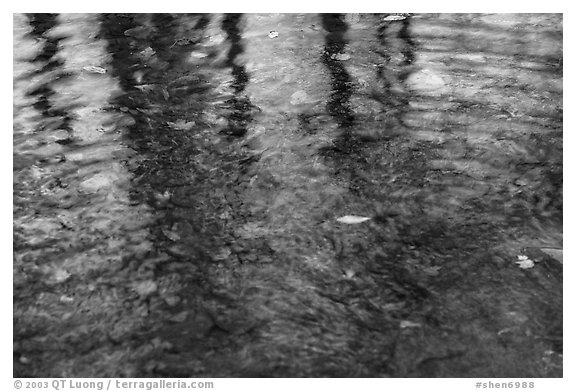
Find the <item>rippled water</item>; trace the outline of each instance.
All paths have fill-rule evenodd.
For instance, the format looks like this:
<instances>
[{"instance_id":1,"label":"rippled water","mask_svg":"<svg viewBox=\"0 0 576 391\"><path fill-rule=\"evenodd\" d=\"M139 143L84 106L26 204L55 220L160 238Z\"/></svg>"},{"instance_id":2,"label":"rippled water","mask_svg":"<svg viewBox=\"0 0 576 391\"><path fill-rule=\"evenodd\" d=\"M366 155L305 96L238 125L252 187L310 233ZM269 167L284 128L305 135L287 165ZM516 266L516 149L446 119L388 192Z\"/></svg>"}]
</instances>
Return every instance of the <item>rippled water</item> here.
<instances>
[{"instance_id":1,"label":"rippled water","mask_svg":"<svg viewBox=\"0 0 576 391\"><path fill-rule=\"evenodd\" d=\"M562 248L562 16L553 14L327 14L237 14L215 15L153 14L42 14L14 16L14 275L15 373L19 376L522 376L562 376L562 267L547 259L528 272L516 266L517 255L539 257L530 251ZM368 216L369 222L350 226L336 222L343 215Z\"/></svg>"}]
</instances>

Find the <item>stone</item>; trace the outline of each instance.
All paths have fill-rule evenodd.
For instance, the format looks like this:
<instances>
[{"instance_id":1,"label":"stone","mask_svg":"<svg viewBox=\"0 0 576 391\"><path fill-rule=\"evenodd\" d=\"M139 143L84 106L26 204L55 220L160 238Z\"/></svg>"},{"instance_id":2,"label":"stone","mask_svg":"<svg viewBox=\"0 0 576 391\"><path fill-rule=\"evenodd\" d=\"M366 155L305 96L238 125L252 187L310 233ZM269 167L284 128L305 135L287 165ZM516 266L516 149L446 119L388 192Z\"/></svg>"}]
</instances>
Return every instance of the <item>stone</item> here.
<instances>
[{"instance_id":1,"label":"stone","mask_svg":"<svg viewBox=\"0 0 576 391\"><path fill-rule=\"evenodd\" d=\"M305 91L301 90L299 90L292 94L290 100L290 104L295 105L303 104L311 102L310 101L310 99L308 95Z\"/></svg>"},{"instance_id":2,"label":"stone","mask_svg":"<svg viewBox=\"0 0 576 391\"><path fill-rule=\"evenodd\" d=\"M80 183L79 188L82 192L89 193L95 193L102 189L111 187L115 179L118 179L113 175L99 173Z\"/></svg>"},{"instance_id":3,"label":"stone","mask_svg":"<svg viewBox=\"0 0 576 391\"><path fill-rule=\"evenodd\" d=\"M429 95L441 95L449 91L444 80L437 72L429 69L423 69L409 75L406 81L407 86L416 92L420 92Z\"/></svg>"}]
</instances>

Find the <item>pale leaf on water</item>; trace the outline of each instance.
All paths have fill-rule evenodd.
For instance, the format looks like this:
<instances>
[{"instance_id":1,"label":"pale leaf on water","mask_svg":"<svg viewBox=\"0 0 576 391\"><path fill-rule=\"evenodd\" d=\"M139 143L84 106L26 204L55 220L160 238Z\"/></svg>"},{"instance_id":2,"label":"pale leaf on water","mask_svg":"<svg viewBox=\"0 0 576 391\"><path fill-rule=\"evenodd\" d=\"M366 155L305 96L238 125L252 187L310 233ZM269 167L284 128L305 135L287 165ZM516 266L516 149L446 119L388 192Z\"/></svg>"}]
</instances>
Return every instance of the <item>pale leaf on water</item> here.
<instances>
[{"instance_id":1,"label":"pale leaf on water","mask_svg":"<svg viewBox=\"0 0 576 391\"><path fill-rule=\"evenodd\" d=\"M533 261L529 259L525 260L520 260L515 263L518 264L520 268L525 269L533 268L535 265Z\"/></svg>"},{"instance_id":2,"label":"pale leaf on water","mask_svg":"<svg viewBox=\"0 0 576 391\"><path fill-rule=\"evenodd\" d=\"M91 73L104 74L106 73L106 69L96 66L86 66L82 68L85 71Z\"/></svg>"},{"instance_id":3,"label":"pale leaf on water","mask_svg":"<svg viewBox=\"0 0 576 391\"><path fill-rule=\"evenodd\" d=\"M336 53L332 55L331 54L331 59L339 61L345 61L350 59L351 58L350 54L344 53Z\"/></svg>"},{"instance_id":4,"label":"pale leaf on water","mask_svg":"<svg viewBox=\"0 0 576 391\"><path fill-rule=\"evenodd\" d=\"M182 119L178 119L177 121L173 122L167 122L168 125L172 128L176 130L189 130L191 129L195 126L195 122L193 121L188 122Z\"/></svg>"},{"instance_id":5,"label":"pale leaf on water","mask_svg":"<svg viewBox=\"0 0 576 391\"><path fill-rule=\"evenodd\" d=\"M382 20L387 21L398 21L406 19L406 16L404 15L389 15Z\"/></svg>"},{"instance_id":6,"label":"pale leaf on water","mask_svg":"<svg viewBox=\"0 0 576 391\"><path fill-rule=\"evenodd\" d=\"M371 219L370 217L366 217L350 215L348 215L335 219L339 222L346 224L358 224L367 221Z\"/></svg>"},{"instance_id":7,"label":"pale leaf on water","mask_svg":"<svg viewBox=\"0 0 576 391\"><path fill-rule=\"evenodd\" d=\"M518 264L520 268L525 269L533 268L535 265L534 261L530 259L525 255L517 255L518 261L515 263Z\"/></svg>"},{"instance_id":8,"label":"pale leaf on water","mask_svg":"<svg viewBox=\"0 0 576 391\"><path fill-rule=\"evenodd\" d=\"M208 55L207 53L199 52L192 52L190 55L191 58L196 59L200 59L204 58L209 56Z\"/></svg>"},{"instance_id":9,"label":"pale leaf on water","mask_svg":"<svg viewBox=\"0 0 576 391\"><path fill-rule=\"evenodd\" d=\"M406 328L421 327L421 324L416 322L413 322L408 320L404 320L400 322L399 327L402 328Z\"/></svg>"}]
</instances>

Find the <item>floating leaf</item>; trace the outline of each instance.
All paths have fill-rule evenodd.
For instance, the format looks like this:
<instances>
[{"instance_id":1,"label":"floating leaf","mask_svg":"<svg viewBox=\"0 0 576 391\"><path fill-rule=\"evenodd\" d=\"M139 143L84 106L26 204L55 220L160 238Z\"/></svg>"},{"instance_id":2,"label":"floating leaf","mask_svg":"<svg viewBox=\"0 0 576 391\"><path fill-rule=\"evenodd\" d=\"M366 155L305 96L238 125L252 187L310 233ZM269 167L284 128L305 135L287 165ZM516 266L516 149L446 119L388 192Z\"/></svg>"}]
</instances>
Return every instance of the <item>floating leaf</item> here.
<instances>
[{"instance_id":1,"label":"floating leaf","mask_svg":"<svg viewBox=\"0 0 576 391\"><path fill-rule=\"evenodd\" d=\"M336 221L346 224L358 224L367 221L372 219L370 217L366 217L350 215L347 215L336 219L338 220Z\"/></svg>"},{"instance_id":2,"label":"floating leaf","mask_svg":"<svg viewBox=\"0 0 576 391\"><path fill-rule=\"evenodd\" d=\"M345 61L350 59L351 57L349 54L345 53L336 53L331 56L331 59L341 61Z\"/></svg>"},{"instance_id":3,"label":"floating leaf","mask_svg":"<svg viewBox=\"0 0 576 391\"><path fill-rule=\"evenodd\" d=\"M268 35L269 38L275 38L279 36L279 33L276 31L270 31L270 33Z\"/></svg>"},{"instance_id":4,"label":"floating leaf","mask_svg":"<svg viewBox=\"0 0 576 391\"><path fill-rule=\"evenodd\" d=\"M182 46L186 46L190 44L194 43L194 40L189 38L180 38L175 41L170 48L174 47L175 45Z\"/></svg>"},{"instance_id":5,"label":"floating leaf","mask_svg":"<svg viewBox=\"0 0 576 391\"><path fill-rule=\"evenodd\" d=\"M516 262L516 264L518 264L520 268L525 269L533 268L535 265L534 261L533 261L527 257L522 255L523 256L518 256L519 261Z\"/></svg>"},{"instance_id":6,"label":"floating leaf","mask_svg":"<svg viewBox=\"0 0 576 391\"><path fill-rule=\"evenodd\" d=\"M176 130L188 130L192 129L195 125L194 121L187 122L183 119L179 119L175 122L167 122L168 125L172 128Z\"/></svg>"},{"instance_id":7,"label":"floating leaf","mask_svg":"<svg viewBox=\"0 0 576 391\"><path fill-rule=\"evenodd\" d=\"M403 320L402 322L401 320L399 327L402 328L406 328L421 327L421 324L407 320Z\"/></svg>"},{"instance_id":8,"label":"floating leaf","mask_svg":"<svg viewBox=\"0 0 576 391\"><path fill-rule=\"evenodd\" d=\"M62 295L59 300L63 303L70 303L74 302L74 298L69 296L63 295Z\"/></svg>"},{"instance_id":9,"label":"floating leaf","mask_svg":"<svg viewBox=\"0 0 576 391\"><path fill-rule=\"evenodd\" d=\"M395 15L390 15L384 18L383 20L386 21L400 21L406 19L406 16L402 14L397 14Z\"/></svg>"},{"instance_id":10,"label":"floating leaf","mask_svg":"<svg viewBox=\"0 0 576 391\"><path fill-rule=\"evenodd\" d=\"M103 68L98 66L86 66L82 68L85 71L91 73L104 74L107 72L106 69Z\"/></svg>"},{"instance_id":11,"label":"floating leaf","mask_svg":"<svg viewBox=\"0 0 576 391\"><path fill-rule=\"evenodd\" d=\"M193 52L190 54L190 58L196 59L200 59L208 57L208 54L201 52Z\"/></svg>"}]
</instances>

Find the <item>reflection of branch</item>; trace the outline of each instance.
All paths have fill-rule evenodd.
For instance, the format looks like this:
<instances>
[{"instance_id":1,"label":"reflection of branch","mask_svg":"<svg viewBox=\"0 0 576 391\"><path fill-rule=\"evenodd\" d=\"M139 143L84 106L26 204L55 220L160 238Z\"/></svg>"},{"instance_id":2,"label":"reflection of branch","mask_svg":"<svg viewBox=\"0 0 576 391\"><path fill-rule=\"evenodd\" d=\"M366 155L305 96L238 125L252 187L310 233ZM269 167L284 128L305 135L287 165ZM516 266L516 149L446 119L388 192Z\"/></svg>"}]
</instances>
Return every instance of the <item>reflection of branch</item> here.
<instances>
[{"instance_id":1,"label":"reflection of branch","mask_svg":"<svg viewBox=\"0 0 576 391\"><path fill-rule=\"evenodd\" d=\"M233 110L228 117L229 126L224 132L230 135L241 137L245 135L247 131L246 127L252 119L252 115L251 111L254 107L248 98L241 94L244 90L249 81L249 77L244 66L236 64L236 59L238 55L244 52L241 34L238 24L241 18L242 14L227 14L222 23L222 28L227 34L227 40L231 41L231 46L227 56L226 65L231 68L231 72L234 78L231 87L235 90L235 95L230 101Z\"/></svg>"},{"instance_id":2,"label":"reflection of branch","mask_svg":"<svg viewBox=\"0 0 576 391\"><path fill-rule=\"evenodd\" d=\"M354 118L348 104L349 99L352 94L351 79L349 74L340 60L343 55L344 49L347 43L344 34L348 28L346 23L342 20L342 16L337 14L322 15L322 23L324 28L328 33L325 38L325 49L322 55L322 60L327 67L331 75L332 90L330 99L327 103L327 110L336 120L340 127L349 127L352 123Z\"/></svg>"}]
</instances>

